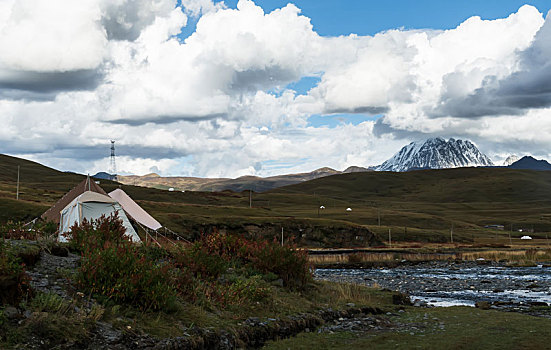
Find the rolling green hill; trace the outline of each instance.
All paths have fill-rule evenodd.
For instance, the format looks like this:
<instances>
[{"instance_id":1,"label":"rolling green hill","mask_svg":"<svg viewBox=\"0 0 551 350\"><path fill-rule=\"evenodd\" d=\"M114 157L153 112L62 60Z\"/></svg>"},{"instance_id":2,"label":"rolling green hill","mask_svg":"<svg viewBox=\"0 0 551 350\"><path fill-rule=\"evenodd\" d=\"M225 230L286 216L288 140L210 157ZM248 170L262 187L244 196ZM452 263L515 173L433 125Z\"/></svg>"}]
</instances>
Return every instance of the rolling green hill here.
<instances>
[{"instance_id":1,"label":"rolling green hill","mask_svg":"<svg viewBox=\"0 0 551 350\"><path fill-rule=\"evenodd\" d=\"M183 234L190 239L196 238L203 232L209 232L215 229L230 232L243 233L255 236L279 237L282 227L286 236L301 236L304 245L343 245L344 240L350 241L350 237L362 237L361 245L374 242L372 233L366 228L346 221L334 220L320 220L314 217L310 218L306 216L299 218L276 212L254 194L253 207L249 208L249 192L236 193L231 191L213 192L171 192L159 189L119 184L108 180L101 180L100 184L108 193L119 186L166 227L172 230ZM27 222L39 216L67 192L84 179L84 175L61 172L30 161L4 155L0 155L0 224L10 221ZM20 166L20 199L16 201L17 166ZM286 207L285 203L275 205ZM333 232L340 232L338 238Z\"/></svg>"},{"instance_id":2,"label":"rolling green hill","mask_svg":"<svg viewBox=\"0 0 551 350\"><path fill-rule=\"evenodd\" d=\"M347 215L350 221L370 226L377 231L379 216L383 225L398 228L418 228L450 231L452 223L456 229L476 229L491 224L501 224L510 229L510 224L515 229L524 228L539 231L551 231L551 172L523 170L515 170L503 168L460 168L458 169L426 170L401 173L380 172L347 174L323 178L274 190L271 194L283 196L315 196L322 205L329 207L341 205L341 209L345 204L354 210ZM335 217L334 211L328 210L326 217Z\"/></svg>"},{"instance_id":3,"label":"rolling green hill","mask_svg":"<svg viewBox=\"0 0 551 350\"><path fill-rule=\"evenodd\" d=\"M296 236L300 244L317 246L338 245L358 245L375 244L370 232L378 234L381 241L386 239L390 228L394 240L419 241L447 241L453 224L455 240L467 241L480 237L506 236L509 232L484 229L484 225L499 224L514 228L513 236L520 236L518 229L535 229L535 236L551 231L551 172L506 169L502 168L463 168L457 169L414 171L405 173L367 172L334 175L261 193L252 193L249 209L249 191L237 192L228 191L216 192L171 192L159 189L117 184L106 180L101 180L101 186L108 192L120 186L165 226L192 238L215 227L224 231L279 237L282 227L286 236ZM0 223L10 220L26 221L37 217L83 179L83 175L61 172L26 160L0 155ZM15 201L17 165L21 165L20 200Z\"/></svg>"},{"instance_id":4,"label":"rolling green hill","mask_svg":"<svg viewBox=\"0 0 551 350\"><path fill-rule=\"evenodd\" d=\"M457 203L474 202L512 202L547 201L551 199L551 172L525 170L521 171L504 168L459 168L457 169L425 170L406 172L375 172L346 174L317 179L300 184L288 186L275 192L288 193L292 192L311 193L315 192L331 197L343 197L357 199L407 201L436 203L437 202L453 202Z\"/></svg>"}]
</instances>

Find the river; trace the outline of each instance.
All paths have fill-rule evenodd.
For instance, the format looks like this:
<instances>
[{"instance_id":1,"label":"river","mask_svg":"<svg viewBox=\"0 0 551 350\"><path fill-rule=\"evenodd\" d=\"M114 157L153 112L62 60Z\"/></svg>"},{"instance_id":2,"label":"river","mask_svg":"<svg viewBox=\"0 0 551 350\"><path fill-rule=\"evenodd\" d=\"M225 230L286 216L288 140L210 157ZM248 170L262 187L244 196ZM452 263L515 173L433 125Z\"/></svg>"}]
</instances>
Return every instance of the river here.
<instances>
[{"instance_id":1,"label":"river","mask_svg":"<svg viewBox=\"0 0 551 350\"><path fill-rule=\"evenodd\" d=\"M318 279L361 284L369 286L378 286L407 293L415 304L434 306L453 306L458 305L475 306L476 302L486 301L498 308L509 308L520 309L529 307L551 305L551 268L540 265L536 267L508 267L503 264L483 261L475 262L442 262L436 261L411 265L404 265L394 268L348 269L317 269L314 276Z\"/></svg>"}]
</instances>

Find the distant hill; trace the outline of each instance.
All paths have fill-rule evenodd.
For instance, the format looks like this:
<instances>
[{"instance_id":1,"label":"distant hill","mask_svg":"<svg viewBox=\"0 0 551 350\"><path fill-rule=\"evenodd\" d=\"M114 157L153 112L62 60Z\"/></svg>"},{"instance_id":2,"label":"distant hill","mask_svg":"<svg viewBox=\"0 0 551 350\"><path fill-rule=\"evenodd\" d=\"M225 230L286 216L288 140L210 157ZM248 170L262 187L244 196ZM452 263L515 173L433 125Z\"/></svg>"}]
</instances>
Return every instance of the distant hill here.
<instances>
[{"instance_id":1,"label":"distant hill","mask_svg":"<svg viewBox=\"0 0 551 350\"><path fill-rule=\"evenodd\" d=\"M117 176L118 175L113 175L106 172L98 172L98 173L92 176L92 177L96 179L111 180L116 180Z\"/></svg>"},{"instance_id":2,"label":"distant hill","mask_svg":"<svg viewBox=\"0 0 551 350\"><path fill-rule=\"evenodd\" d=\"M508 168L515 169L538 170L551 170L551 164L544 160L538 160L530 156L525 156L508 166Z\"/></svg>"},{"instance_id":3,"label":"distant hill","mask_svg":"<svg viewBox=\"0 0 551 350\"><path fill-rule=\"evenodd\" d=\"M133 175L129 176L118 176L117 179L121 183L162 189L175 188L176 190L207 191L213 192L227 190L237 191L252 190L256 192L261 192L273 189L278 187L285 186L319 178L344 173L331 168L325 167L310 172L294 174L280 175L268 177L244 176L235 179L225 178L209 178L187 177L162 177L157 174L149 174L142 176ZM368 169L359 167L350 167L343 172L348 172L369 171Z\"/></svg>"},{"instance_id":4,"label":"distant hill","mask_svg":"<svg viewBox=\"0 0 551 350\"><path fill-rule=\"evenodd\" d=\"M347 173L364 172L373 171L373 170L363 167L353 166L351 166L347 168L341 173Z\"/></svg>"},{"instance_id":5,"label":"distant hill","mask_svg":"<svg viewBox=\"0 0 551 350\"><path fill-rule=\"evenodd\" d=\"M451 138L447 141L442 138L432 138L426 140L413 142L403 147L399 152L379 166L374 167L374 170L399 172L423 169L439 169L465 167L492 166L492 162L486 155L482 154L474 144L467 140L456 140Z\"/></svg>"}]
</instances>

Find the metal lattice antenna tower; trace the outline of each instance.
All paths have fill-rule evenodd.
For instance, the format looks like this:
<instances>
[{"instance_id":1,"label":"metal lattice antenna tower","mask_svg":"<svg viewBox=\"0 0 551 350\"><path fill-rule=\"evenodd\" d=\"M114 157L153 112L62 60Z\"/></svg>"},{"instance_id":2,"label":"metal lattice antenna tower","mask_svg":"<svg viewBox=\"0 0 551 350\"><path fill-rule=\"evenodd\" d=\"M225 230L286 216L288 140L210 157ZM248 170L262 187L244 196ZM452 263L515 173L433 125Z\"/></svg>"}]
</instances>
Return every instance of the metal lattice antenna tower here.
<instances>
[{"instance_id":1,"label":"metal lattice antenna tower","mask_svg":"<svg viewBox=\"0 0 551 350\"><path fill-rule=\"evenodd\" d=\"M111 147L110 164L109 173L112 175L116 175L117 173L115 158L115 140L111 140Z\"/></svg>"}]
</instances>

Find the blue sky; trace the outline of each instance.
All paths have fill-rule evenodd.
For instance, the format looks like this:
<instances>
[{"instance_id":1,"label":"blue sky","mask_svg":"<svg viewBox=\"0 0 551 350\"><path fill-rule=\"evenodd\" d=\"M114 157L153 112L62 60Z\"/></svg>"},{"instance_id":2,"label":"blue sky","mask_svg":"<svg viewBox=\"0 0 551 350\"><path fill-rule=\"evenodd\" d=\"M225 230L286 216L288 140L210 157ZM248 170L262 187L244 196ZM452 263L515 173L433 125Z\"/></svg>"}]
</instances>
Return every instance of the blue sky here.
<instances>
[{"instance_id":1,"label":"blue sky","mask_svg":"<svg viewBox=\"0 0 551 350\"><path fill-rule=\"evenodd\" d=\"M466 19L474 15L478 15L485 19L492 19L505 17L514 12L524 4L530 4L536 7L542 12L547 13L551 7L549 0L530 1L508 0L388 0L384 1L364 0L300 0L291 2L300 7L304 15L312 19L313 28L321 35L327 36L346 35L352 33L360 35L372 35L384 30L399 28L411 29L416 28L447 29L454 28ZM256 2L267 12L281 7L290 2L285 0L260 0ZM230 7L235 7L237 0L233 0L224 2Z\"/></svg>"},{"instance_id":2,"label":"blue sky","mask_svg":"<svg viewBox=\"0 0 551 350\"><path fill-rule=\"evenodd\" d=\"M353 33L360 35L372 35L385 30L400 28L411 29L449 29L454 28L468 18L477 15L484 19L493 19L506 17L526 4L534 6L545 14L551 9L551 2L547 0L522 1L518 0L390 0L383 1L364 0L258 0L254 2L263 8L266 13L282 7L289 3L293 3L302 10L302 14L310 18L316 32L324 36L332 36L347 35ZM193 33L197 19L190 18L187 27L183 31L183 38ZM227 0L223 2L230 8L235 8L238 0Z\"/></svg>"}]
</instances>

